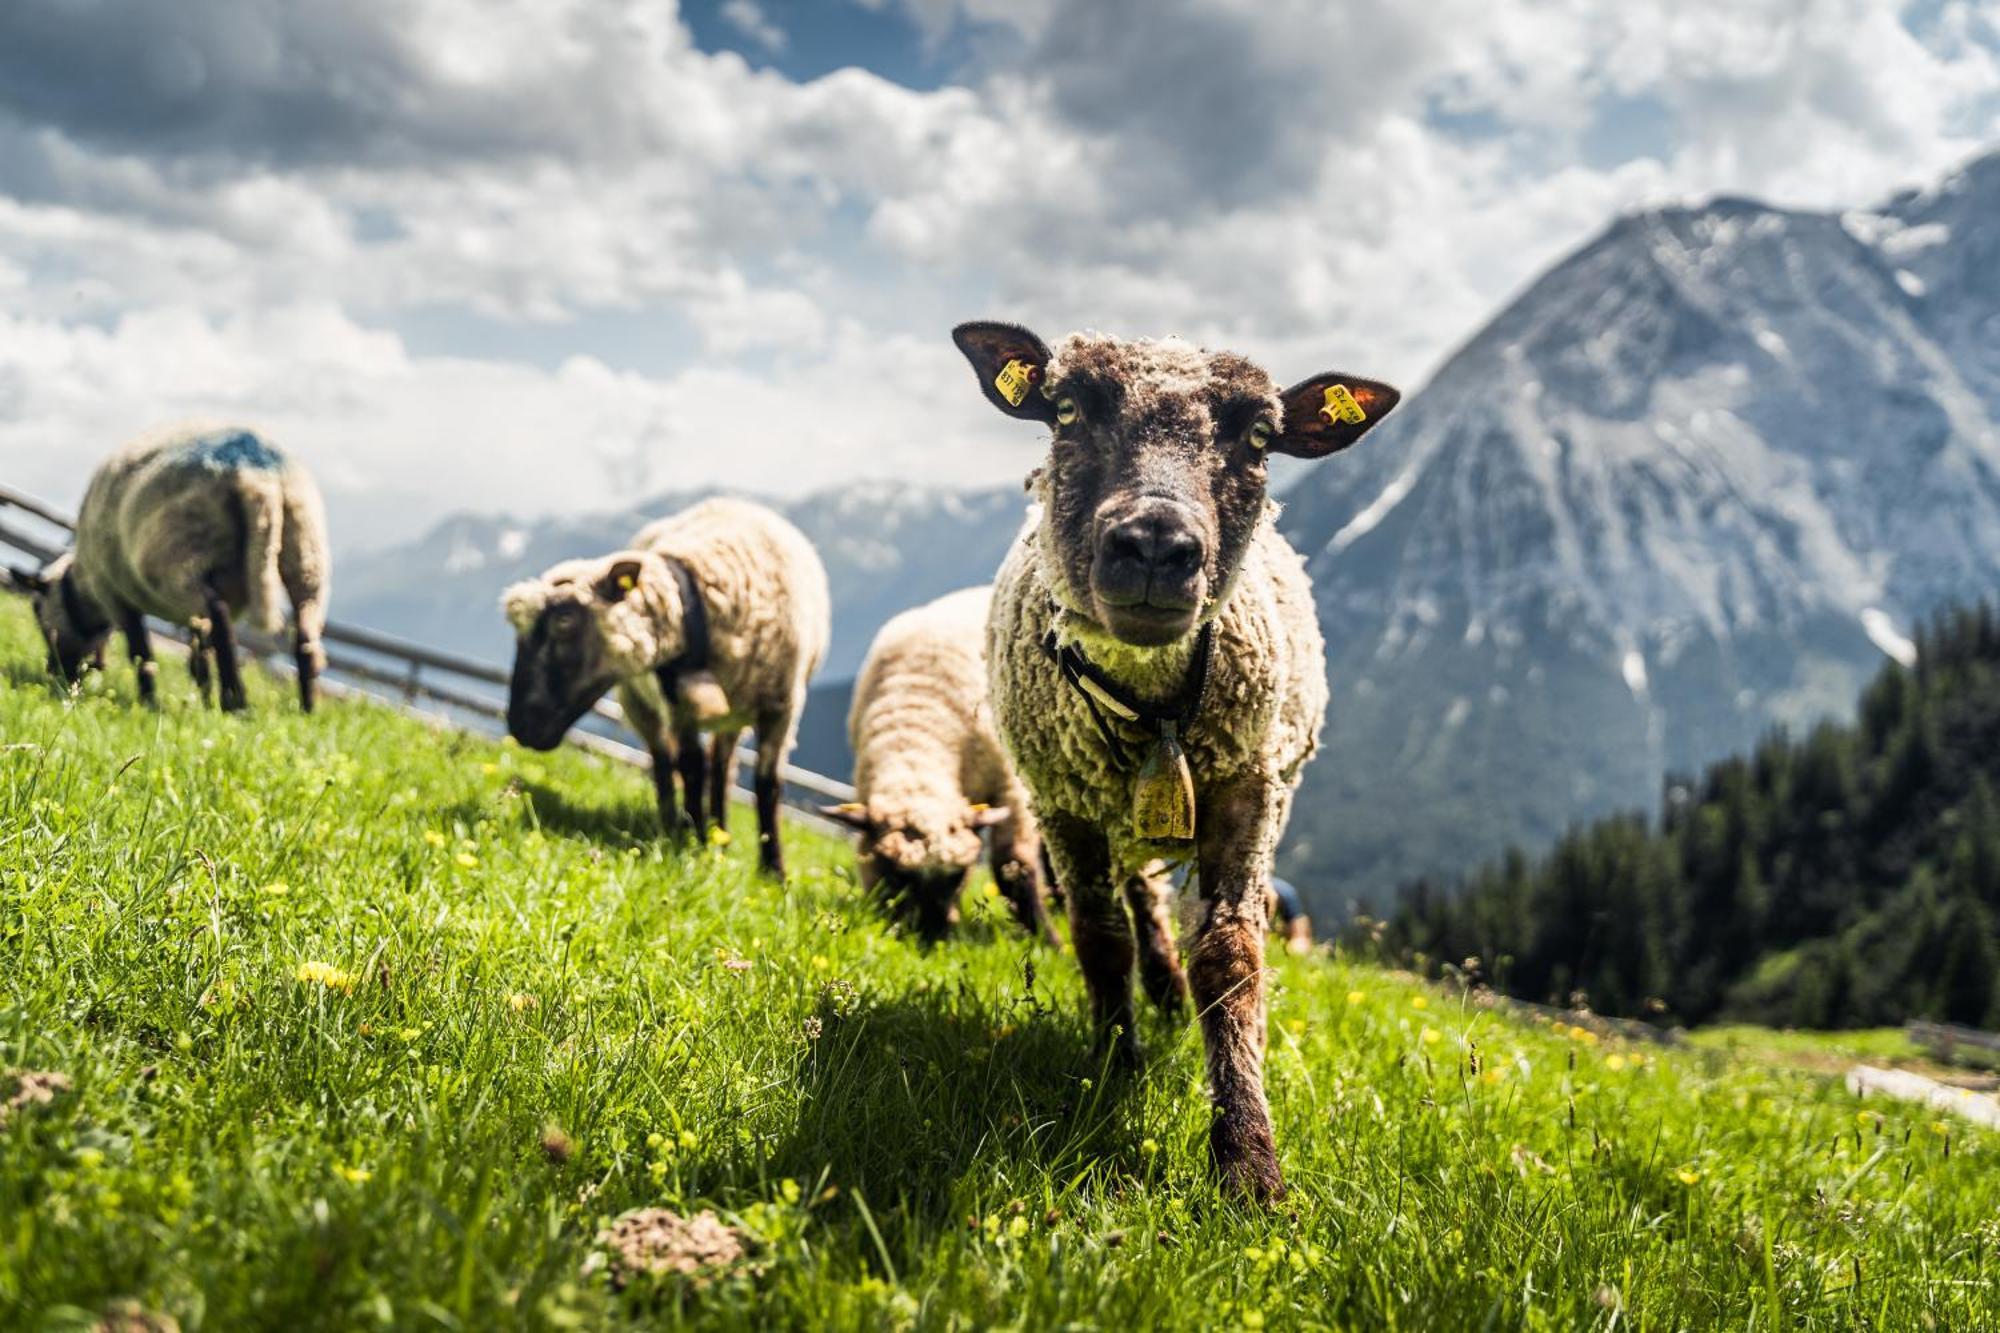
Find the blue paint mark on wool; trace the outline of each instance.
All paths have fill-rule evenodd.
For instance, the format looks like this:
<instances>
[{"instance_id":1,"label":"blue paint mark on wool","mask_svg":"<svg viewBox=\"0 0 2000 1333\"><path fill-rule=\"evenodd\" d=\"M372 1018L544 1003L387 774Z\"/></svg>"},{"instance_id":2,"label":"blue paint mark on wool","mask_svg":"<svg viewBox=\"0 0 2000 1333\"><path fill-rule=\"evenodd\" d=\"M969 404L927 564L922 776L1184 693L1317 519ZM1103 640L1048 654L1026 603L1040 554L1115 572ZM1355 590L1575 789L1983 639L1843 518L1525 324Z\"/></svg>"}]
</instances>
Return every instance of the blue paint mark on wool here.
<instances>
[{"instance_id":1,"label":"blue paint mark on wool","mask_svg":"<svg viewBox=\"0 0 2000 1333\"><path fill-rule=\"evenodd\" d=\"M217 432L195 438L187 443L188 455L194 461L221 471L242 470L274 470L282 467L284 462L282 455L252 432L241 430Z\"/></svg>"}]
</instances>

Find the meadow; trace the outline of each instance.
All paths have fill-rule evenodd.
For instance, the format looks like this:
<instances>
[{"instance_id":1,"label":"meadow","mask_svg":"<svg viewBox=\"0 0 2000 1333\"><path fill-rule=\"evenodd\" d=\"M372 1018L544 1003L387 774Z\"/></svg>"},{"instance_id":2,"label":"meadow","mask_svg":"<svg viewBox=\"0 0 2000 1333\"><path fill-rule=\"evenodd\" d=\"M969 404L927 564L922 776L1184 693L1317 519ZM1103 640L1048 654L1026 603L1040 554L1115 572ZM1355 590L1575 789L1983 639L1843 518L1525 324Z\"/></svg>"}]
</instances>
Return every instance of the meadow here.
<instances>
[{"instance_id":1,"label":"meadow","mask_svg":"<svg viewBox=\"0 0 2000 1333\"><path fill-rule=\"evenodd\" d=\"M1023 941L980 885L957 939L929 949L887 925L855 886L845 845L793 827L787 885L755 876L740 806L734 844L683 850L657 841L645 776L571 751L544 756L427 726L379 705L337 699L302 719L279 684L255 678L249 716L202 712L178 662L162 663L163 711L141 711L123 663L73 697L50 686L22 606L0 608L0 1099L0 1326L28 1328L581 1328L647 1326L898 1328L1984 1328L2000 1321L2000 1141L1926 1110L1854 1101L1828 1073L1772 1057L1754 1033L1672 1049L1506 1016L1402 975L1332 956L1277 959L1268 1081L1291 1197L1269 1212L1225 1202L1207 1174L1199 1034L1148 1016L1144 1068L1125 1077L1095 1065L1073 965ZM744 1237L744 1259L698 1280L641 1278L615 1288L599 1236L628 1209L714 1210Z\"/></svg>"}]
</instances>

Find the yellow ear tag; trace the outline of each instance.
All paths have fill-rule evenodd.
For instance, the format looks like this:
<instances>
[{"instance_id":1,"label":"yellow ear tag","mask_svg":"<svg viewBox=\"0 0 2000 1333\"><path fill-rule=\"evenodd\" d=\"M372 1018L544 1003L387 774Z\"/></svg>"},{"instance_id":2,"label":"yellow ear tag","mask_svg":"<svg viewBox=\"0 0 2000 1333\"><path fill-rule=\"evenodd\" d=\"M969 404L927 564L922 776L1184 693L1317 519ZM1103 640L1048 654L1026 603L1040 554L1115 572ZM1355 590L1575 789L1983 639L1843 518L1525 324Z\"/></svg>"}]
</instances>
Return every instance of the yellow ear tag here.
<instances>
[{"instance_id":1,"label":"yellow ear tag","mask_svg":"<svg viewBox=\"0 0 2000 1333\"><path fill-rule=\"evenodd\" d=\"M1336 384L1325 389L1325 403L1318 415L1330 425L1339 422L1355 425L1365 423L1367 415L1346 385Z\"/></svg>"},{"instance_id":2,"label":"yellow ear tag","mask_svg":"<svg viewBox=\"0 0 2000 1333\"><path fill-rule=\"evenodd\" d=\"M635 580L630 574L620 575L618 579L618 587L623 591L629 591L633 589L635 585Z\"/></svg>"},{"instance_id":3,"label":"yellow ear tag","mask_svg":"<svg viewBox=\"0 0 2000 1333\"><path fill-rule=\"evenodd\" d=\"M994 383L995 387L1010 406L1019 407L1026 397L1031 383L1028 365L1016 358L1008 361L996 377Z\"/></svg>"}]
</instances>

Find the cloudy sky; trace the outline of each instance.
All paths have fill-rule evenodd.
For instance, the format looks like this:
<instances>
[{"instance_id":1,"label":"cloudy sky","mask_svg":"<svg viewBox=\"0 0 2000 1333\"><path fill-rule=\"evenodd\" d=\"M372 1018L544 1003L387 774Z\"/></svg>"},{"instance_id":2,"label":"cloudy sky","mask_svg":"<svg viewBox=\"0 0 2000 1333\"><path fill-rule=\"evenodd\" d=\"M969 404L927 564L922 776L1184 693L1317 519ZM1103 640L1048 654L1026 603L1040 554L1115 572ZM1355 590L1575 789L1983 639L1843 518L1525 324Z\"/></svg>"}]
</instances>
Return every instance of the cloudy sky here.
<instances>
[{"instance_id":1,"label":"cloudy sky","mask_svg":"<svg viewBox=\"0 0 2000 1333\"><path fill-rule=\"evenodd\" d=\"M454 509L576 510L688 483L795 492L865 475L972 484L1020 477L1035 445L980 401L945 334L967 316L1188 337L1253 353L1286 380L1335 365L1416 384L1510 293L1621 209L1729 191L1801 206L1848 206L1931 179L2000 138L2000 0L1686 0L1612 4L1583 0L818 0L7 0L0 4L0 479L73 504L96 456L143 426L199 413L264 425L319 472L345 546L387 541Z\"/></svg>"}]
</instances>

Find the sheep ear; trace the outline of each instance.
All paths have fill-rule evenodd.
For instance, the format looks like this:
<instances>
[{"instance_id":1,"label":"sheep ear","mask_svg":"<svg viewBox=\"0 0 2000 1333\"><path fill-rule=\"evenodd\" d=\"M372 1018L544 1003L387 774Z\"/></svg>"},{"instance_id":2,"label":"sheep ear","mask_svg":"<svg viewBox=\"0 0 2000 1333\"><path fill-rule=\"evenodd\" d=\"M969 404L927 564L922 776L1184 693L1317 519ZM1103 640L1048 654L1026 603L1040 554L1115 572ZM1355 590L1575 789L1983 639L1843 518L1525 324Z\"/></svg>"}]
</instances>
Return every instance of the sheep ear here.
<instances>
[{"instance_id":1,"label":"sheep ear","mask_svg":"<svg viewBox=\"0 0 2000 1333\"><path fill-rule=\"evenodd\" d=\"M953 341L973 367L986 398L1001 411L1016 418L1053 424L1055 408L1041 391L1051 353L1039 337L1022 326L995 322L971 322L958 325L952 332Z\"/></svg>"},{"instance_id":2,"label":"sheep ear","mask_svg":"<svg viewBox=\"0 0 2000 1333\"><path fill-rule=\"evenodd\" d=\"M593 585L593 591L598 599L608 604L620 602L638 585L643 562L637 558L624 558L616 561Z\"/></svg>"},{"instance_id":3,"label":"sheep ear","mask_svg":"<svg viewBox=\"0 0 2000 1333\"><path fill-rule=\"evenodd\" d=\"M862 832L868 831L870 824L867 807L859 802L847 802L835 805L824 805L819 807L819 812L823 817Z\"/></svg>"},{"instance_id":4,"label":"sheep ear","mask_svg":"<svg viewBox=\"0 0 2000 1333\"><path fill-rule=\"evenodd\" d=\"M1384 383L1332 371L1300 382L1283 392L1284 430L1269 442L1269 451L1307 459L1322 458L1350 447L1400 402L1400 391Z\"/></svg>"},{"instance_id":5,"label":"sheep ear","mask_svg":"<svg viewBox=\"0 0 2000 1333\"><path fill-rule=\"evenodd\" d=\"M973 805L970 812L971 828L980 829L992 827L1005 821L1012 816L1011 808L1007 806Z\"/></svg>"},{"instance_id":6,"label":"sheep ear","mask_svg":"<svg viewBox=\"0 0 2000 1333\"><path fill-rule=\"evenodd\" d=\"M51 580L39 571L31 571L18 566L8 566L7 571L11 584L22 591L32 593L46 592L51 587Z\"/></svg>"}]
</instances>

